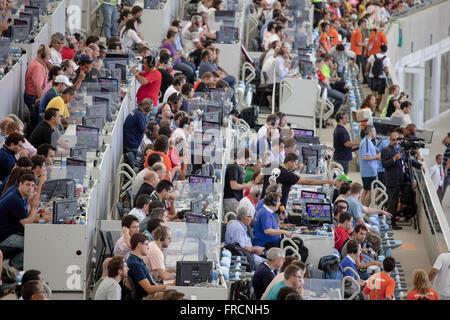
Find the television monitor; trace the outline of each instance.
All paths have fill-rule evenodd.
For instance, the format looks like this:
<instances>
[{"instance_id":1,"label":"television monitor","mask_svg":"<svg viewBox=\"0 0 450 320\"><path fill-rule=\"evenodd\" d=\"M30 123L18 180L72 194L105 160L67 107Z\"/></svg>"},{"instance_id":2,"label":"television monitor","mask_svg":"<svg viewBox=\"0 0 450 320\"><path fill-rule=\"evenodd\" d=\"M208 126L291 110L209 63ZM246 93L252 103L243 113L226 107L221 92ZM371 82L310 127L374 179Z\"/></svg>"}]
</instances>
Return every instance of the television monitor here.
<instances>
[{"instance_id":1,"label":"television monitor","mask_svg":"<svg viewBox=\"0 0 450 320\"><path fill-rule=\"evenodd\" d=\"M79 166L86 167L87 165L87 161L75 158L67 158L66 163L67 166Z\"/></svg>"},{"instance_id":2,"label":"television monitor","mask_svg":"<svg viewBox=\"0 0 450 320\"><path fill-rule=\"evenodd\" d=\"M11 40L7 38L0 38L0 62L6 62L6 61L8 58L9 53L11 44Z\"/></svg>"},{"instance_id":3,"label":"television monitor","mask_svg":"<svg viewBox=\"0 0 450 320\"><path fill-rule=\"evenodd\" d=\"M190 187L193 192L200 193L206 195L212 194L214 191L214 177L205 177L196 175L193 175L189 176L189 183Z\"/></svg>"},{"instance_id":4,"label":"television monitor","mask_svg":"<svg viewBox=\"0 0 450 320\"><path fill-rule=\"evenodd\" d=\"M47 180L44 184L42 188L42 192L46 194L48 200L59 197L61 198L70 199L74 198L76 195L76 185L74 180L66 178L62 179Z\"/></svg>"},{"instance_id":5,"label":"television monitor","mask_svg":"<svg viewBox=\"0 0 450 320\"><path fill-rule=\"evenodd\" d=\"M308 221L313 222L317 222L332 223L332 215L331 204L306 203L306 210L308 218Z\"/></svg>"},{"instance_id":6,"label":"television monitor","mask_svg":"<svg viewBox=\"0 0 450 320\"><path fill-rule=\"evenodd\" d=\"M69 218L76 215L77 213L78 203L78 199L72 199L70 200L55 200L53 203L53 224L62 224L69 220Z\"/></svg>"},{"instance_id":7,"label":"television monitor","mask_svg":"<svg viewBox=\"0 0 450 320\"><path fill-rule=\"evenodd\" d=\"M294 132L294 137L314 137L314 130L304 129L292 128Z\"/></svg>"},{"instance_id":8,"label":"television monitor","mask_svg":"<svg viewBox=\"0 0 450 320\"><path fill-rule=\"evenodd\" d=\"M86 108L86 116L90 117L93 116L101 116L105 117L105 116L107 113L107 104L103 104L97 103L94 105L90 106Z\"/></svg>"},{"instance_id":9,"label":"television monitor","mask_svg":"<svg viewBox=\"0 0 450 320\"><path fill-rule=\"evenodd\" d=\"M71 148L70 149L70 157L73 159L77 159L86 161L87 159L87 147L85 146L76 146Z\"/></svg>"},{"instance_id":10,"label":"television monitor","mask_svg":"<svg viewBox=\"0 0 450 320\"><path fill-rule=\"evenodd\" d=\"M114 65L114 69L119 69L121 72L121 78L118 80L123 82L127 80L127 75L128 71L127 69L128 67L126 63L119 63L115 62Z\"/></svg>"},{"instance_id":11,"label":"television monitor","mask_svg":"<svg viewBox=\"0 0 450 320\"><path fill-rule=\"evenodd\" d=\"M68 179L72 179L78 183L82 183L84 178L86 174L87 167L87 163L86 161L74 158L67 158L66 163L67 164L66 171L66 176Z\"/></svg>"},{"instance_id":12,"label":"television monitor","mask_svg":"<svg viewBox=\"0 0 450 320\"><path fill-rule=\"evenodd\" d=\"M28 21L24 20L14 19L14 25L11 26L11 36L12 42L21 42L27 40L27 39L29 35L29 26Z\"/></svg>"},{"instance_id":13,"label":"television monitor","mask_svg":"<svg viewBox=\"0 0 450 320\"><path fill-rule=\"evenodd\" d=\"M32 14L34 18L33 25L33 26L37 26L35 25L39 24L40 18L40 11L39 7L33 6L28 6L26 4L24 8L25 12L28 12Z\"/></svg>"},{"instance_id":14,"label":"television monitor","mask_svg":"<svg viewBox=\"0 0 450 320\"><path fill-rule=\"evenodd\" d=\"M81 125L77 125L76 128L77 144L86 146L88 150L97 150L99 146L99 141L100 131L98 128L94 127L85 126Z\"/></svg>"},{"instance_id":15,"label":"television monitor","mask_svg":"<svg viewBox=\"0 0 450 320\"><path fill-rule=\"evenodd\" d=\"M105 96L93 96L92 101L94 106L97 106L97 104L104 105L106 105L106 113L102 115L105 116L105 121L112 121L112 104L111 97L109 96L103 95Z\"/></svg>"},{"instance_id":16,"label":"television monitor","mask_svg":"<svg viewBox=\"0 0 450 320\"><path fill-rule=\"evenodd\" d=\"M326 199L326 195L325 193L317 192L302 190L301 193L301 198L307 200L324 200Z\"/></svg>"},{"instance_id":17,"label":"television monitor","mask_svg":"<svg viewBox=\"0 0 450 320\"><path fill-rule=\"evenodd\" d=\"M213 111L209 112L204 112L203 115L202 120L208 122L218 124L220 125L222 121L222 118L221 111Z\"/></svg>"},{"instance_id":18,"label":"television monitor","mask_svg":"<svg viewBox=\"0 0 450 320\"><path fill-rule=\"evenodd\" d=\"M202 131L205 132L207 130L213 129L220 130L220 125L221 124L207 121L202 121Z\"/></svg>"},{"instance_id":19,"label":"television monitor","mask_svg":"<svg viewBox=\"0 0 450 320\"><path fill-rule=\"evenodd\" d=\"M31 6L38 7L40 11L40 15L43 15L45 10L47 9L48 1L49 0L31 0L30 3Z\"/></svg>"},{"instance_id":20,"label":"television monitor","mask_svg":"<svg viewBox=\"0 0 450 320\"><path fill-rule=\"evenodd\" d=\"M201 199L199 200L192 200L190 204L190 211L194 214L201 214L203 210L202 200Z\"/></svg>"},{"instance_id":21,"label":"television monitor","mask_svg":"<svg viewBox=\"0 0 450 320\"><path fill-rule=\"evenodd\" d=\"M82 123L84 126L95 127L100 129L101 130L103 129L105 122L105 117L103 116L87 116L82 118Z\"/></svg>"},{"instance_id":22,"label":"television monitor","mask_svg":"<svg viewBox=\"0 0 450 320\"><path fill-rule=\"evenodd\" d=\"M19 13L19 17L22 21L23 20L27 21L29 28L29 29L30 34L32 30L34 25L35 25L34 20L33 14L28 12L21 12Z\"/></svg>"},{"instance_id":23,"label":"television monitor","mask_svg":"<svg viewBox=\"0 0 450 320\"><path fill-rule=\"evenodd\" d=\"M107 88L111 88L110 92L119 92L119 80L117 79L111 78L99 77L99 83L101 87Z\"/></svg>"},{"instance_id":24,"label":"television monitor","mask_svg":"<svg viewBox=\"0 0 450 320\"><path fill-rule=\"evenodd\" d=\"M191 286L202 283L207 282L212 282L212 272L213 266L212 261L177 261L176 272L176 286Z\"/></svg>"},{"instance_id":25,"label":"television monitor","mask_svg":"<svg viewBox=\"0 0 450 320\"><path fill-rule=\"evenodd\" d=\"M216 31L216 43L229 44L233 44L236 40L237 42L237 37L235 33L236 32L224 31Z\"/></svg>"}]
</instances>

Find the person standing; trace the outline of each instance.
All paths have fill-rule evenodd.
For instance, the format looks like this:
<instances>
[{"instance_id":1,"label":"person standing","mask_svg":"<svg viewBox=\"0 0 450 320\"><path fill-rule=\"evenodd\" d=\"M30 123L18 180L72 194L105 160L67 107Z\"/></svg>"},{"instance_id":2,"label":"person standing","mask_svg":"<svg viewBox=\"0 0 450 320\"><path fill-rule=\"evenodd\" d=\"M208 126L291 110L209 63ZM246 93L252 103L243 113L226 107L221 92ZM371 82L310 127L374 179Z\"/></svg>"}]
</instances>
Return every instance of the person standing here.
<instances>
[{"instance_id":1,"label":"person standing","mask_svg":"<svg viewBox=\"0 0 450 320\"><path fill-rule=\"evenodd\" d=\"M367 82L367 81L366 77L364 73L365 67L365 60L363 55L363 51L364 47L368 44L364 41L362 31L367 29L367 20L365 19L359 19L358 22L358 27L353 30L351 37L351 46L350 50L356 53L356 62L361 71L363 75L364 81Z\"/></svg>"},{"instance_id":2,"label":"person standing","mask_svg":"<svg viewBox=\"0 0 450 320\"><path fill-rule=\"evenodd\" d=\"M102 13L103 19L103 30L107 39L108 39L112 36L117 36L117 6L120 6L122 0L99 0L100 4L100 9Z\"/></svg>"},{"instance_id":3,"label":"person standing","mask_svg":"<svg viewBox=\"0 0 450 320\"><path fill-rule=\"evenodd\" d=\"M352 159L352 154L353 148L359 147L359 144L350 140L349 134L345 127L349 120L348 114L344 113L336 113L336 120L338 123L334 131L333 136L333 146L335 150L333 157L334 161L342 165L345 174L348 174L349 167L349 163Z\"/></svg>"},{"instance_id":4,"label":"person standing","mask_svg":"<svg viewBox=\"0 0 450 320\"><path fill-rule=\"evenodd\" d=\"M132 113L128 115L124 123L123 128L123 143L124 153L132 152L136 155L140 143L144 135L147 131L147 125L148 121L147 116L150 112L153 104L151 100L147 98L140 101L138 107Z\"/></svg>"},{"instance_id":5,"label":"person standing","mask_svg":"<svg viewBox=\"0 0 450 320\"><path fill-rule=\"evenodd\" d=\"M150 98L153 102L153 107L154 107L152 111L156 112L158 104L158 98L160 90L162 79L161 74L155 67L156 63L156 59L151 55L144 58L143 60L144 72L138 72L134 67L130 70L135 76L141 85L137 93L137 103L139 104L146 98Z\"/></svg>"},{"instance_id":6,"label":"person standing","mask_svg":"<svg viewBox=\"0 0 450 320\"><path fill-rule=\"evenodd\" d=\"M386 80L385 75L389 72L388 68L390 64L390 61L386 54L387 50L387 46L383 44L380 49L380 53L374 54L369 57L366 64L365 69L365 76L369 78L369 82L371 90L373 95L376 95L377 99L377 103L376 108L378 110L385 92L386 86Z\"/></svg>"},{"instance_id":7,"label":"person standing","mask_svg":"<svg viewBox=\"0 0 450 320\"><path fill-rule=\"evenodd\" d=\"M439 299L444 300L450 300L450 252L440 253L428 275L430 281L435 280L433 286L439 295Z\"/></svg>"},{"instance_id":8,"label":"person standing","mask_svg":"<svg viewBox=\"0 0 450 320\"><path fill-rule=\"evenodd\" d=\"M393 300L394 296L395 286L395 281L390 275L395 268L396 263L394 257L386 257L383 262L383 271L379 273L373 275L367 280L366 285L363 290L365 300Z\"/></svg>"},{"instance_id":9,"label":"person standing","mask_svg":"<svg viewBox=\"0 0 450 320\"><path fill-rule=\"evenodd\" d=\"M365 137L361 141L359 148L360 173L362 178L363 186L363 191L361 201L364 206L369 206L371 198L371 185L373 181L377 178L377 169L378 165L377 160L380 160L380 155L377 151L372 141L376 135L376 130L372 125L367 125L365 129Z\"/></svg>"},{"instance_id":10,"label":"person standing","mask_svg":"<svg viewBox=\"0 0 450 320\"><path fill-rule=\"evenodd\" d=\"M431 177L434 186L437 192L440 202L442 203L443 188L444 182L444 174L443 159L444 159L443 155L439 154L437 155L436 156L436 164L429 168L429 173Z\"/></svg>"},{"instance_id":11,"label":"person standing","mask_svg":"<svg viewBox=\"0 0 450 320\"><path fill-rule=\"evenodd\" d=\"M406 300L439 300L438 294L431 286L427 273L423 270L415 270L413 274L413 290L408 293Z\"/></svg>"}]
</instances>

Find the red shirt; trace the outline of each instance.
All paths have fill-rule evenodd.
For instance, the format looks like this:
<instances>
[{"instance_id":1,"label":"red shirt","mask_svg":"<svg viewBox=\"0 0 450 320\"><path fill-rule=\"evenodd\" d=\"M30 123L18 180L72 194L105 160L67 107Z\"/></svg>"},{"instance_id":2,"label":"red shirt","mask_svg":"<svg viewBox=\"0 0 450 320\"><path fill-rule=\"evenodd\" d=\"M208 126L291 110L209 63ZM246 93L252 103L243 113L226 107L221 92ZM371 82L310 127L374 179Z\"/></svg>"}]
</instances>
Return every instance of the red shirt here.
<instances>
[{"instance_id":1,"label":"red shirt","mask_svg":"<svg viewBox=\"0 0 450 320\"><path fill-rule=\"evenodd\" d=\"M74 56L75 52L74 50L67 47L63 46L60 52L61 55L63 60L68 60L66 59L72 60Z\"/></svg>"},{"instance_id":2,"label":"red shirt","mask_svg":"<svg viewBox=\"0 0 450 320\"><path fill-rule=\"evenodd\" d=\"M335 241L335 248L339 251L340 251L343 245L349 238L349 237L348 233L346 229L342 227L335 227L334 231Z\"/></svg>"},{"instance_id":3,"label":"red shirt","mask_svg":"<svg viewBox=\"0 0 450 320\"><path fill-rule=\"evenodd\" d=\"M47 83L47 69L43 61L41 61L36 58L29 63L25 74L25 93L33 96L37 96L37 92L36 87L40 87L42 91L46 87Z\"/></svg>"},{"instance_id":4,"label":"red shirt","mask_svg":"<svg viewBox=\"0 0 450 320\"><path fill-rule=\"evenodd\" d=\"M318 77L320 82L324 82L322 81L326 80L326 78L320 70L317 70Z\"/></svg>"},{"instance_id":5,"label":"red shirt","mask_svg":"<svg viewBox=\"0 0 450 320\"><path fill-rule=\"evenodd\" d=\"M162 77L160 72L154 67L151 71L147 72L141 72L141 76L145 77L148 81L148 83L140 87L137 93L137 103L140 104L144 98L150 98L153 102L153 106L158 106L158 98L160 90Z\"/></svg>"},{"instance_id":6,"label":"red shirt","mask_svg":"<svg viewBox=\"0 0 450 320\"><path fill-rule=\"evenodd\" d=\"M374 54L380 53L380 48L383 44L387 45L388 43L387 39L384 33L381 31L378 32L372 31L369 37L367 49L367 54L365 54L369 57Z\"/></svg>"},{"instance_id":7,"label":"red shirt","mask_svg":"<svg viewBox=\"0 0 450 320\"><path fill-rule=\"evenodd\" d=\"M427 295L423 295L416 290L413 290L409 292L406 298L406 300L420 300L418 299L427 300L439 300L438 294L437 293L434 289L430 288L426 294Z\"/></svg>"},{"instance_id":8,"label":"red shirt","mask_svg":"<svg viewBox=\"0 0 450 320\"><path fill-rule=\"evenodd\" d=\"M339 35L337 31L333 28L330 28L329 33L328 31L328 36L329 36L334 45L334 46L338 45L339 41Z\"/></svg>"}]
</instances>

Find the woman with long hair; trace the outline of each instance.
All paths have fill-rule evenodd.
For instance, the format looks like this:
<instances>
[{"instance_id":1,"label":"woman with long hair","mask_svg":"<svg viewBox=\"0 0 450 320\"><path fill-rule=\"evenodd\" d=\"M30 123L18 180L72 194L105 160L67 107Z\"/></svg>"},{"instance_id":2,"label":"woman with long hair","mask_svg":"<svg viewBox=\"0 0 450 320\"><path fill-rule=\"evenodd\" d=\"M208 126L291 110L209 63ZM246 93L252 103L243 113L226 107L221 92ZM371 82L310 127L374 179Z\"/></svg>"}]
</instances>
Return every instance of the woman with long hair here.
<instances>
[{"instance_id":1,"label":"woman with long hair","mask_svg":"<svg viewBox=\"0 0 450 320\"><path fill-rule=\"evenodd\" d=\"M367 108L371 110L372 116L372 118L375 114L376 103L376 99L375 95L371 94L368 94L361 104L360 108L361 110ZM364 135L364 130L368 123L369 124L373 125L373 120L369 119L371 120L365 122L361 122L361 138L364 138L365 134Z\"/></svg>"},{"instance_id":2,"label":"woman with long hair","mask_svg":"<svg viewBox=\"0 0 450 320\"><path fill-rule=\"evenodd\" d=\"M409 292L406 299L409 300L439 300L437 292L432 288L429 280L428 275L424 270L419 269L414 271L413 276L413 290Z\"/></svg>"},{"instance_id":3,"label":"woman with long hair","mask_svg":"<svg viewBox=\"0 0 450 320\"><path fill-rule=\"evenodd\" d=\"M123 45L129 49L133 48L136 45L143 43L143 39L139 36L137 30L139 23L140 19L138 18L131 18L133 19L129 19L123 28L123 30L121 34L121 38Z\"/></svg>"}]
</instances>

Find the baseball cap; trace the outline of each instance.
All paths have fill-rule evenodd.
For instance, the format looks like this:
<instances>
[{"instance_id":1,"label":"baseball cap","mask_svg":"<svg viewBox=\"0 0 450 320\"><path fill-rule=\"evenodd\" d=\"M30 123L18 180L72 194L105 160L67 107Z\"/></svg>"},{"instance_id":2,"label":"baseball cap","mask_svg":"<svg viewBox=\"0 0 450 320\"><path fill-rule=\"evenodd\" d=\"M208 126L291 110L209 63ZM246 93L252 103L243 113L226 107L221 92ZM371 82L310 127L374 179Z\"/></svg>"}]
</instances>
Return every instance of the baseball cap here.
<instances>
[{"instance_id":1,"label":"baseball cap","mask_svg":"<svg viewBox=\"0 0 450 320\"><path fill-rule=\"evenodd\" d=\"M341 181L352 182L346 174L343 174L339 175L336 179L336 181Z\"/></svg>"},{"instance_id":2,"label":"baseball cap","mask_svg":"<svg viewBox=\"0 0 450 320\"><path fill-rule=\"evenodd\" d=\"M72 84L69 80L67 76L63 75L59 75L55 78L54 83L63 83L67 85L68 86L72 86Z\"/></svg>"},{"instance_id":3,"label":"baseball cap","mask_svg":"<svg viewBox=\"0 0 450 320\"><path fill-rule=\"evenodd\" d=\"M88 64L92 64L94 62L89 55L81 55L79 59L79 65L87 63Z\"/></svg>"}]
</instances>

